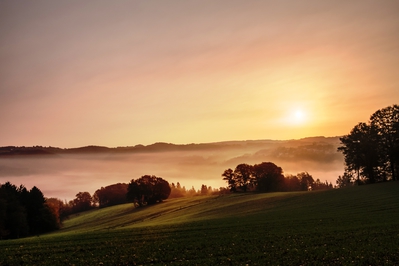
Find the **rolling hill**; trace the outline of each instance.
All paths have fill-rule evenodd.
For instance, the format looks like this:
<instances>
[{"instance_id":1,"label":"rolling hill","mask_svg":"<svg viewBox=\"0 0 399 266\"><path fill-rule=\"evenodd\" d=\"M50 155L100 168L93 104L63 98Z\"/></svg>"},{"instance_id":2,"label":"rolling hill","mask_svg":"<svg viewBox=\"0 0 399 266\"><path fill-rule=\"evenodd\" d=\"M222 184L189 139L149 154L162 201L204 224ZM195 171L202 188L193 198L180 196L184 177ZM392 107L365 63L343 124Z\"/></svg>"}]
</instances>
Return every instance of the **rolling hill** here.
<instances>
[{"instance_id":1,"label":"rolling hill","mask_svg":"<svg viewBox=\"0 0 399 266\"><path fill-rule=\"evenodd\" d=\"M22 263L46 265L62 264L67 265L132 265L136 264L167 265L263 265L268 264L279 265L312 265L316 264L333 265L396 265L399 261L399 182L384 183L336 190L308 192L256 194L240 194L171 199L157 205L136 209L130 204L121 205L82 213L69 219L62 230L51 234L33 238L0 242L0 264L9 265L18 265Z\"/></svg>"},{"instance_id":2,"label":"rolling hill","mask_svg":"<svg viewBox=\"0 0 399 266\"><path fill-rule=\"evenodd\" d=\"M102 209L85 212L73 217L65 222L64 227L60 232L74 232L129 228L179 224L202 221L233 220L253 221L258 222L266 218L270 221L281 222L285 221L302 220L307 221L312 218L334 221L336 228L342 226L348 227L346 220L350 218L354 222L359 222L361 226L391 222L395 223L399 222L399 217L392 219L395 213L399 215L397 197L399 193L399 183L393 182L384 184L379 184L327 191L301 192L286 192L255 194L244 193L216 196L202 196L171 199L159 204L142 208L134 208L132 204L125 204ZM360 225L353 223L354 228Z\"/></svg>"}]
</instances>

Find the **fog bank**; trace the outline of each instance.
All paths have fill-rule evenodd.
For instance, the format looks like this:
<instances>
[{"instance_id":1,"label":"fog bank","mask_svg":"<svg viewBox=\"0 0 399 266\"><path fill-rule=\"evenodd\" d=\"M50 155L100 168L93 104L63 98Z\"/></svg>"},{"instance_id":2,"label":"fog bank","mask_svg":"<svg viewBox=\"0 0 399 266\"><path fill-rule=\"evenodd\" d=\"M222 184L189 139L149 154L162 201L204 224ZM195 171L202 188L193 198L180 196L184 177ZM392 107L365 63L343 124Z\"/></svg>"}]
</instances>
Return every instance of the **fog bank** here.
<instances>
[{"instance_id":1,"label":"fog bank","mask_svg":"<svg viewBox=\"0 0 399 266\"><path fill-rule=\"evenodd\" d=\"M40 188L46 197L55 197L68 200L73 199L78 192L87 191L92 194L99 188L116 183L127 183L146 174L159 176L171 183L179 183L188 189L192 186L198 189L204 184L214 188L225 187L226 183L222 179L221 175L225 169L230 168L234 169L240 163L254 164L264 162L272 162L283 168L284 174L295 174L305 171L309 172L314 178L333 183L344 172L343 156L336 151L339 144L339 138L325 138L322 137L288 141L243 141L218 143L207 149L193 147L188 150L165 151L161 150L150 152L120 153L102 152L86 154L57 154L49 156L0 156L0 183L10 182L16 185L24 184L28 189L34 186Z\"/></svg>"}]
</instances>

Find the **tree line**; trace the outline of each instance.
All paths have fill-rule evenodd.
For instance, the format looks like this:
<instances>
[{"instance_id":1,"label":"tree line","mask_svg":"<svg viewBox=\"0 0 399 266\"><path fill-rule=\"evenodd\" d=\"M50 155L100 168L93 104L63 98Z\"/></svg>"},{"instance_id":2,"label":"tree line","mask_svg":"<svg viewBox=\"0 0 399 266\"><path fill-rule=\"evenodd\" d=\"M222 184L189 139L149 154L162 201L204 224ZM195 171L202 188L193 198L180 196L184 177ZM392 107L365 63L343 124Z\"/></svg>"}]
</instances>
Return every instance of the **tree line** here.
<instances>
[{"instance_id":1,"label":"tree line","mask_svg":"<svg viewBox=\"0 0 399 266\"><path fill-rule=\"evenodd\" d=\"M102 208L131 202L137 207L149 205L171 198L191 196L224 194L233 192L248 191L270 192L275 191L295 191L313 189L327 189L332 188L332 184L322 183L319 179L315 181L311 175L305 172L294 175L284 176L281 168L270 162L252 165L244 164L238 164L234 171L230 169L225 170L222 175L229 185L218 189L203 184L197 191L194 187L187 189L178 182L172 184L160 177L152 175L145 175L137 179L133 179L128 183L117 183L96 190L92 196L88 191L77 193L74 199L68 202L55 198L45 198L40 189L35 186L29 191L22 184L18 187L8 182L0 185L0 239L22 237L49 232L60 228L63 221L73 214L97 208Z\"/></svg>"},{"instance_id":2,"label":"tree line","mask_svg":"<svg viewBox=\"0 0 399 266\"><path fill-rule=\"evenodd\" d=\"M202 184L201 188L197 190L192 186L190 189L187 189L178 182L169 184L169 182L160 177L152 175L145 175L137 179L132 179L130 183L119 183L110 185L96 190L92 196L89 192L80 192L77 194L75 199L63 204L65 210L70 214L85 211L97 207L101 208L128 203L134 203L137 207L154 204L155 203L160 202L168 198L175 198L191 196L208 195L213 195L227 192L227 188L222 188L216 189L206 185Z\"/></svg>"},{"instance_id":3,"label":"tree line","mask_svg":"<svg viewBox=\"0 0 399 266\"><path fill-rule=\"evenodd\" d=\"M399 179L399 106L395 104L379 110L373 113L367 123L362 122L355 125L348 135L341 137L340 140L342 145L337 150L344 154L345 170L343 176L339 176L336 182L339 187L347 186L355 183L358 184L372 183Z\"/></svg>"},{"instance_id":4,"label":"tree line","mask_svg":"<svg viewBox=\"0 0 399 266\"><path fill-rule=\"evenodd\" d=\"M64 203L60 202L60 206L63 206L62 210L64 211L66 217L72 214L92 209L97 207L102 208L130 202L134 203L137 206L143 206L162 201L168 198L171 192L171 188L168 182L162 178L152 175L145 175L137 179L132 179L129 184L121 183L113 184L96 190L93 195L86 191L77 193L74 199Z\"/></svg>"},{"instance_id":5,"label":"tree line","mask_svg":"<svg viewBox=\"0 0 399 266\"><path fill-rule=\"evenodd\" d=\"M313 189L323 189L332 188L331 184L320 182L318 178L315 182L312 176L305 172L294 175L283 176L281 168L272 163L261 163L253 166L245 164L238 165L235 170L227 169L223 174L224 178L228 183L228 187L216 189L203 184L199 190L187 189L178 182L170 184L162 178L152 175L145 175L137 179L132 179L129 184L123 183L113 184L96 190L92 196L89 192L78 192L74 199L68 202L55 198L45 198L42 192L35 185L31 190L27 190L22 184L18 187L8 182L0 186L0 239L7 238L15 238L44 233L58 229L62 226L62 221L73 214L99 207L101 208L131 202L138 207L158 203L170 197L174 198L190 196L224 194L232 192L257 190L261 192L282 191L293 191Z\"/></svg>"},{"instance_id":6,"label":"tree line","mask_svg":"<svg viewBox=\"0 0 399 266\"><path fill-rule=\"evenodd\" d=\"M32 189L28 190L22 185L18 187L8 182L0 186L0 239L11 238L16 238L39 234L51 231L60 228L60 223L59 218L53 207L51 202L47 202L42 192L35 185Z\"/></svg>"},{"instance_id":7,"label":"tree line","mask_svg":"<svg viewBox=\"0 0 399 266\"><path fill-rule=\"evenodd\" d=\"M332 189L333 188L332 184L327 182L323 183L318 179L315 181L309 173L305 172L299 173L296 175L290 175L284 176L282 168L271 162L261 162L263 163L253 165L245 164L245 163L237 165L233 171L231 168L225 170L222 174L223 178L227 183L228 187L231 192L245 192L250 191L265 192L288 191L296 191L328 189Z\"/></svg>"},{"instance_id":8,"label":"tree line","mask_svg":"<svg viewBox=\"0 0 399 266\"><path fill-rule=\"evenodd\" d=\"M63 220L67 218L72 214L92 209L96 207L105 207L129 202L133 202L137 206L143 206L160 202L168 198L171 192L171 188L168 182L160 177L146 175L136 179L132 179L129 184L120 183L100 188L92 195L88 192L80 192L76 194L76 198L68 202L55 198L45 198L40 189L35 186L30 190L27 190L25 186L21 185L18 187L8 182L4 184L0 184L0 239L17 238L49 232L60 228Z\"/></svg>"},{"instance_id":9,"label":"tree line","mask_svg":"<svg viewBox=\"0 0 399 266\"><path fill-rule=\"evenodd\" d=\"M62 226L62 222L71 215L96 208L102 208L131 202L137 207L154 204L170 198L214 194L221 192L226 192L224 188L219 189L213 189L209 186L203 185L198 191L193 188L187 190L184 186L182 187L179 182L170 184L162 178L152 175L145 175L137 179L133 179L128 183L119 183L106 186L96 190L92 196L89 192L78 192L73 200L67 201L63 201L57 198L45 198L40 189L35 186L29 191L22 184L18 187L8 182L4 184L0 184L0 239L17 238L49 232L58 229Z\"/></svg>"},{"instance_id":10,"label":"tree line","mask_svg":"<svg viewBox=\"0 0 399 266\"><path fill-rule=\"evenodd\" d=\"M119 183L110 185L96 190L92 196L89 192L80 192L76 194L76 198L66 203L62 203L63 209L68 215L92 209L97 207L101 208L128 203L134 203L137 207L154 204L155 203L160 202L168 198L176 198L189 196L208 195L217 194L226 192L226 188L215 189L210 186L202 185L200 189L196 190L192 185L191 189L187 189L178 182L169 184L169 182L160 177L152 175L145 175L137 179L132 179L130 183Z\"/></svg>"}]
</instances>

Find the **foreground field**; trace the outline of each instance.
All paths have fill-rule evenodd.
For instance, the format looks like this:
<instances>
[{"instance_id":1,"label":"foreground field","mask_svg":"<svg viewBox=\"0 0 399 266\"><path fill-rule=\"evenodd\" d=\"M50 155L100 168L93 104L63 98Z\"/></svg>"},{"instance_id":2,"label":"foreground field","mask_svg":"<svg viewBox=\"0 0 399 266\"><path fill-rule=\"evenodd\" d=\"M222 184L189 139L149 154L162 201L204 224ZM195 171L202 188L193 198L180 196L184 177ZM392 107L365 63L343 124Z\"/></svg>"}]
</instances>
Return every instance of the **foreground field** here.
<instances>
[{"instance_id":1,"label":"foreground field","mask_svg":"<svg viewBox=\"0 0 399 266\"><path fill-rule=\"evenodd\" d=\"M0 265L219 265L321 265L399 265L399 182L388 183L321 192L252 194L200 197L169 200L161 204L147 208L135 209L129 204L102 209L81 214L66 221L63 230L47 235L17 240L0 241Z\"/></svg>"}]
</instances>

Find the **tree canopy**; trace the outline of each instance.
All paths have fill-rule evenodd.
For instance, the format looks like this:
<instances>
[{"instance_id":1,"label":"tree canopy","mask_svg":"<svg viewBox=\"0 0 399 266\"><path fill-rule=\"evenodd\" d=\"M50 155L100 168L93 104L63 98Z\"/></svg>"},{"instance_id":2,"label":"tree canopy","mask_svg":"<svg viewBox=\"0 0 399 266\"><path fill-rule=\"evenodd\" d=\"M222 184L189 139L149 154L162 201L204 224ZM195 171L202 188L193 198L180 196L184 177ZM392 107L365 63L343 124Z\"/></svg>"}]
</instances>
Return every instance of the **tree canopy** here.
<instances>
[{"instance_id":1,"label":"tree canopy","mask_svg":"<svg viewBox=\"0 0 399 266\"><path fill-rule=\"evenodd\" d=\"M141 206L149 204L153 204L157 202L160 202L168 198L171 192L171 188L166 180L156 176L145 175L138 179L132 179L128 186L128 190L127 195L128 199Z\"/></svg>"},{"instance_id":2,"label":"tree canopy","mask_svg":"<svg viewBox=\"0 0 399 266\"><path fill-rule=\"evenodd\" d=\"M306 172L299 173L295 176L291 175L284 177L282 168L271 162L261 162L263 163L253 165L243 164L238 164L234 171L229 168L222 173L223 179L226 181L231 192L240 192L253 191L264 192L287 191L291 191L327 189L333 188L332 184L327 182L323 183L318 178L315 182L311 175Z\"/></svg>"},{"instance_id":3,"label":"tree canopy","mask_svg":"<svg viewBox=\"0 0 399 266\"><path fill-rule=\"evenodd\" d=\"M18 187L8 182L4 184L0 185L0 238L17 238L35 234L45 233L56 229L60 226L57 222L57 218L51 209L46 203L46 201L41 191L35 186L29 191L22 185Z\"/></svg>"},{"instance_id":4,"label":"tree canopy","mask_svg":"<svg viewBox=\"0 0 399 266\"><path fill-rule=\"evenodd\" d=\"M399 166L399 105L393 105L379 110L372 114L368 123L359 123L351 130L349 134L340 138L342 145L337 149L343 153L346 167L344 175L337 180L338 186L344 186L351 182L362 183L372 183L390 180L398 180Z\"/></svg>"},{"instance_id":5,"label":"tree canopy","mask_svg":"<svg viewBox=\"0 0 399 266\"><path fill-rule=\"evenodd\" d=\"M253 166L254 171L254 175L256 186L258 191L261 192L279 191L283 190L284 180L283 171L281 167L279 167L273 163L269 162L264 162Z\"/></svg>"},{"instance_id":6,"label":"tree canopy","mask_svg":"<svg viewBox=\"0 0 399 266\"><path fill-rule=\"evenodd\" d=\"M116 183L118 184L114 184L104 187L102 187L95 192L93 196L93 200L94 202L98 203L99 207L101 208L120 204L127 203L128 184L122 183Z\"/></svg>"}]
</instances>

